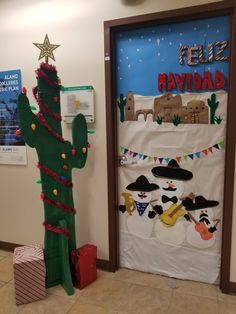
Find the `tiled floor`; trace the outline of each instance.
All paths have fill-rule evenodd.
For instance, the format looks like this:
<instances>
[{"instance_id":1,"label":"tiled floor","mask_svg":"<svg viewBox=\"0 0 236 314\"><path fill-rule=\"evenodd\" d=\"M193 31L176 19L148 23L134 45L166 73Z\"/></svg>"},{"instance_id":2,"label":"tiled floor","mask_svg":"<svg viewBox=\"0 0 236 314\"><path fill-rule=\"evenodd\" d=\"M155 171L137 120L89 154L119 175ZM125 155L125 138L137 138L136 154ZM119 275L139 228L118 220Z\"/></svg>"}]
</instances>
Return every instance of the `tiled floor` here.
<instances>
[{"instance_id":1,"label":"tiled floor","mask_svg":"<svg viewBox=\"0 0 236 314\"><path fill-rule=\"evenodd\" d=\"M51 314L55 313L103 314L114 313L121 314L136 313L151 314L236 314L236 296L225 295L220 292L217 286L210 285L188 281L177 280L168 278L161 276L142 273L125 269L121 269L115 273L110 273L102 271L98 271L98 278L94 283L82 290L76 290L74 296L67 296L62 287L58 286L51 288L47 290L47 296L44 300L20 306L15 306L14 287L12 260L12 254L4 251L0 251L0 313L6 314L23 313L31 314L46 313Z\"/></svg>"}]
</instances>

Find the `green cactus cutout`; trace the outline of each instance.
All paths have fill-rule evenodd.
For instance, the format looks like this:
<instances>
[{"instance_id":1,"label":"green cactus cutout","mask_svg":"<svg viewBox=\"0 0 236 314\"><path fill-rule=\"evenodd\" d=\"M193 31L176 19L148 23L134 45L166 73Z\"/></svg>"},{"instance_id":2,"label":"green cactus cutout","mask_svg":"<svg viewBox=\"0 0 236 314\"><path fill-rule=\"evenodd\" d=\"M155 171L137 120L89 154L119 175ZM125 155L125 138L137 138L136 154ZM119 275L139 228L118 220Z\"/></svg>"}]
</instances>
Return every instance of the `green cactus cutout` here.
<instances>
[{"instance_id":1,"label":"green cactus cutout","mask_svg":"<svg viewBox=\"0 0 236 314\"><path fill-rule=\"evenodd\" d=\"M175 114L172 120L173 124L176 126L177 126L181 123L181 119L180 116L176 115Z\"/></svg>"},{"instance_id":2,"label":"green cactus cutout","mask_svg":"<svg viewBox=\"0 0 236 314\"><path fill-rule=\"evenodd\" d=\"M124 122L125 120L125 109L124 111L126 104L126 100L127 102L126 98L124 98L123 94L120 94L120 96L117 100L117 103L120 110L120 122Z\"/></svg>"},{"instance_id":3,"label":"green cactus cutout","mask_svg":"<svg viewBox=\"0 0 236 314\"><path fill-rule=\"evenodd\" d=\"M37 71L37 86L33 91L39 106L39 113L36 115L32 112L26 92L20 94L18 98L18 113L21 133L27 144L36 149L39 161L38 167L40 171L42 190L41 198L44 204L45 228L44 246L46 269L46 287L48 288L58 284L62 284L69 295L74 294L70 265L70 252L76 248L75 221L74 216L75 213L72 190L72 168L83 168L86 162L88 145L87 134L87 125L84 116L80 114L75 117L72 126L72 138L73 144L63 139L62 134L60 108L60 85L58 79L57 72L55 67L46 63L42 63ZM36 210L33 206L31 210Z\"/></svg>"},{"instance_id":4,"label":"green cactus cutout","mask_svg":"<svg viewBox=\"0 0 236 314\"><path fill-rule=\"evenodd\" d=\"M163 121L163 117L161 116L157 116L157 119L156 120L157 124L161 125Z\"/></svg>"},{"instance_id":5,"label":"green cactus cutout","mask_svg":"<svg viewBox=\"0 0 236 314\"><path fill-rule=\"evenodd\" d=\"M209 100L209 98L207 99L208 105L210 108L210 122L211 124L215 124L216 120L215 122L215 114L218 107L219 103L220 102L216 101L216 95L214 92L212 95L211 93L211 97Z\"/></svg>"}]
</instances>

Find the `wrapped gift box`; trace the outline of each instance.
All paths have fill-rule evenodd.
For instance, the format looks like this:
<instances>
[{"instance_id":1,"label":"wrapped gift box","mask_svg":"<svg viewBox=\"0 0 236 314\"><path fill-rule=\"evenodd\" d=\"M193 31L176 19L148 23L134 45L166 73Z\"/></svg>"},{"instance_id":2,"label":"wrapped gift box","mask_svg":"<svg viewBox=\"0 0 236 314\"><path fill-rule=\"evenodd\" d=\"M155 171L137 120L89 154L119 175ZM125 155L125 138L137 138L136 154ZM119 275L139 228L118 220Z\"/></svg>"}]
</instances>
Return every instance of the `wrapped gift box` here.
<instances>
[{"instance_id":1,"label":"wrapped gift box","mask_svg":"<svg viewBox=\"0 0 236 314\"><path fill-rule=\"evenodd\" d=\"M13 258L13 263L15 284L15 288L16 304L18 305L32 302L46 298L46 289L45 284L46 270L44 260L44 256L42 247L38 245L29 245L15 248Z\"/></svg>"},{"instance_id":2,"label":"wrapped gift box","mask_svg":"<svg viewBox=\"0 0 236 314\"><path fill-rule=\"evenodd\" d=\"M80 289L84 288L86 286L96 280L97 276L96 262L97 254L97 247L91 244L87 244L83 246L76 250L72 251L71 256L73 266L74 270L74 274L73 277L75 286L76 286Z\"/></svg>"}]
</instances>

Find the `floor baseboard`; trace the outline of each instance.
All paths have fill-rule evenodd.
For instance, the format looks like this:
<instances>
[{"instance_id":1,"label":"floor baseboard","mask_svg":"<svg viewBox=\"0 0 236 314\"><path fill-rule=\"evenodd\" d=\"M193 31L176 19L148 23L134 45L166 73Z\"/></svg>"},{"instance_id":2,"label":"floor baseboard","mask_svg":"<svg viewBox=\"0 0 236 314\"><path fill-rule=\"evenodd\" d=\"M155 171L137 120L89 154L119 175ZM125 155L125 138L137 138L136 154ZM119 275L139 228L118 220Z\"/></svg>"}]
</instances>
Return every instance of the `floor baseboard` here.
<instances>
[{"instance_id":1,"label":"floor baseboard","mask_svg":"<svg viewBox=\"0 0 236 314\"><path fill-rule=\"evenodd\" d=\"M231 282L230 280L229 287L229 292L233 294L236 294L236 282Z\"/></svg>"},{"instance_id":2,"label":"floor baseboard","mask_svg":"<svg viewBox=\"0 0 236 314\"><path fill-rule=\"evenodd\" d=\"M23 246L22 244L11 243L9 242L0 241L0 250L2 250L10 252L14 252L14 250L16 247ZM110 264L108 260L98 259L97 260L97 268L102 270L109 271L110 271Z\"/></svg>"},{"instance_id":3,"label":"floor baseboard","mask_svg":"<svg viewBox=\"0 0 236 314\"><path fill-rule=\"evenodd\" d=\"M10 252L14 252L14 250L16 247L23 246L20 244L12 243L0 241L0 250L2 250Z\"/></svg>"}]
</instances>

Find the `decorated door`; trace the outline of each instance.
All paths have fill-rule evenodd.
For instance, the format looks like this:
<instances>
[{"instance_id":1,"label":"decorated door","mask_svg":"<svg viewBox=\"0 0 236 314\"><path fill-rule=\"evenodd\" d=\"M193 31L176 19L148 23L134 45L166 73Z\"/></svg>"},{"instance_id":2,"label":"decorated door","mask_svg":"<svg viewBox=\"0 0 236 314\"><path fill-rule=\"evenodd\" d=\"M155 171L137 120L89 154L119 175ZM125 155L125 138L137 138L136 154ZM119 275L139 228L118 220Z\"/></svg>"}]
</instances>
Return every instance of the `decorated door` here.
<instances>
[{"instance_id":1,"label":"decorated door","mask_svg":"<svg viewBox=\"0 0 236 314\"><path fill-rule=\"evenodd\" d=\"M116 94L118 110L118 147L120 158L120 165L118 173L119 185L119 264L123 267L180 278L212 283L218 282L221 262L221 247L224 177L225 149L225 137L227 121L228 69L230 54L229 49L230 19L228 15L217 17L160 25L117 32L115 40L116 58Z\"/></svg>"}]
</instances>

